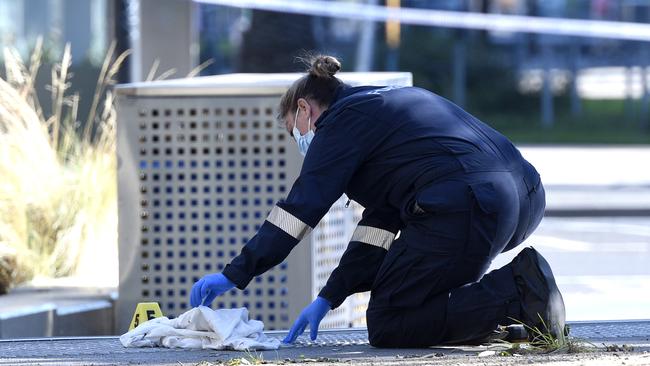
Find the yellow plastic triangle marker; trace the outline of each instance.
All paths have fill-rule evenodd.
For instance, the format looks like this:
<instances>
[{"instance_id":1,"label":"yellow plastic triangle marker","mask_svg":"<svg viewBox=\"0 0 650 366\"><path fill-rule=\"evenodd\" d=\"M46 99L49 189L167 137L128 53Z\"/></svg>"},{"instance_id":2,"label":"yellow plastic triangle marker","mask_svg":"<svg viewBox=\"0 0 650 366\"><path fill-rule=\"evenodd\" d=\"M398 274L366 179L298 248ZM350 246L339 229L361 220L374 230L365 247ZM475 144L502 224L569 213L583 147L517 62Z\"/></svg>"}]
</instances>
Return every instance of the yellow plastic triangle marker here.
<instances>
[{"instance_id":1,"label":"yellow plastic triangle marker","mask_svg":"<svg viewBox=\"0 0 650 366\"><path fill-rule=\"evenodd\" d=\"M141 303L138 303L135 310L132 320L130 324L129 331L135 328L142 323L155 318L163 316L159 304L156 302L145 302Z\"/></svg>"}]
</instances>

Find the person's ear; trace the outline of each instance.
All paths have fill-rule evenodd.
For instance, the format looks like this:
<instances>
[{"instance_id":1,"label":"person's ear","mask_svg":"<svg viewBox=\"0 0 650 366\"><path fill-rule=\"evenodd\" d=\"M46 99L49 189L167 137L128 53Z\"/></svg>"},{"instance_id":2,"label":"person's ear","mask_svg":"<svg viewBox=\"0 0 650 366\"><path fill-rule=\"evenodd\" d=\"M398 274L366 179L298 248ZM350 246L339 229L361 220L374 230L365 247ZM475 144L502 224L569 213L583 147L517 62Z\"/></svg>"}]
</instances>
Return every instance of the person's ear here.
<instances>
[{"instance_id":1,"label":"person's ear","mask_svg":"<svg viewBox=\"0 0 650 366\"><path fill-rule=\"evenodd\" d=\"M309 116L311 115L311 107L310 105L305 98L299 98L297 102L298 106L302 112Z\"/></svg>"}]
</instances>

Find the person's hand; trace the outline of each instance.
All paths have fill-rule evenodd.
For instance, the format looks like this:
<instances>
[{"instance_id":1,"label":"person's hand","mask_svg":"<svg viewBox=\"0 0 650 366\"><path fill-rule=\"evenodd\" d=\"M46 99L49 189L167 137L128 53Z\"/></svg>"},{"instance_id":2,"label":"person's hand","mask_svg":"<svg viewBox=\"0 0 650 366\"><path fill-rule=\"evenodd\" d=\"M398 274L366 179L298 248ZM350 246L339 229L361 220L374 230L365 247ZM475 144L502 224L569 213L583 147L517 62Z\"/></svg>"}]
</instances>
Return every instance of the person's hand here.
<instances>
[{"instance_id":1,"label":"person's hand","mask_svg":"<svg viewBox=\"0 0 650 366\"><path fill-rule=\"evenodd\" d=\"M329 310L331 310L331 305L327 300L321 297L317 297L311 304L305 307L293 325L288 334L283 341L283 343L293 343L297 337L303 333L308 324L310 327L310 336L312 341L316 340L319 324Z\"/></svg>"},{"instance_id":2,"label":"person's hand","mask_svg":"<svg viewBox=\"0 0 650 366\"><path fill-rule=\"evenodd\" d=\"M190 303L192 307L196 307L200 305L208 306L209 307L214 299L218 296L235 287L235 284L231 282L228 278L221 273L213 273L205 276L195 283L192 288L190 296Z\"/></svg>"}]
</instances>

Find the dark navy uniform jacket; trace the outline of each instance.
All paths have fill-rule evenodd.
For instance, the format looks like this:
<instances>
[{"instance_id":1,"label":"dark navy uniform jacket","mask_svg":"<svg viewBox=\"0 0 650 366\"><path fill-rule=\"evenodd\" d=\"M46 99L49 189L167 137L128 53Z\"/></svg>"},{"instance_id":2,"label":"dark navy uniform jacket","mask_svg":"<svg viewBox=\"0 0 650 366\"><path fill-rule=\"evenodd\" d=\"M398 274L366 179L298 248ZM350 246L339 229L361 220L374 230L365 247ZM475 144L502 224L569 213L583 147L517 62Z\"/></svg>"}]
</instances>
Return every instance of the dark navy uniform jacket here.
<instances>
[{"instance_id":1,"label":"dark navy uniform jacket","mask_svg":"<svg viewBox=\"0 0 650 366\"><path fill-rule=\"evenodd\" d=\"M400 215L417 191L427 183L455 174L466 172L510 170L513 164L521 164L522 157L516 148L502 135L449 101L429 91L414 87L358 87L340 86L330 107L316 121L316 131L304 161L301 171L286 200L278 202L255 236L243 248L241 253L222 272L241 289L245 288L251 279L283 261L298 242L314 228L336 200L344 193L365 208L363 215L342 258L320 294L337 308L350 294L370 290L379 267L396 234L404 225Z\"/></svg>"}]
</instances>

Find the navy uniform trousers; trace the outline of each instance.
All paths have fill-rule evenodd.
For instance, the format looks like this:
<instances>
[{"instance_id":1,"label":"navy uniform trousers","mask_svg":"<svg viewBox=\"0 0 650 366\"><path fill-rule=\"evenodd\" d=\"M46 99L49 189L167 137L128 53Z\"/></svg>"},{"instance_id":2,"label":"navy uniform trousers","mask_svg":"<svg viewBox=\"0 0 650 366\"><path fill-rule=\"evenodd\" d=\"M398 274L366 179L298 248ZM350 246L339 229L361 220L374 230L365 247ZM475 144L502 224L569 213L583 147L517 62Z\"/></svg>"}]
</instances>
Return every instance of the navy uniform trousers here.
<instances>
[{"instance_id":1,"label":"navy uniform trousers","mask_svg":"<svg viewBox=\"0 0 650 366\"><path fill-rule=\"evenodd\" d=\"M517 246L537 227L543 216L545 205L545 194L539 175L531 165L524 161L521 166L509 171L464 173L433 182L419 189L401 214L405 226L390 248L376 276L367 313L367 322L370 344L377 347L418 347L449 343L471 342L487 336L500 325L514 324L513 319L520 319L520 303L511 268L507 265L485 274L495 256Z\"/></svg>"}]
</instances>

